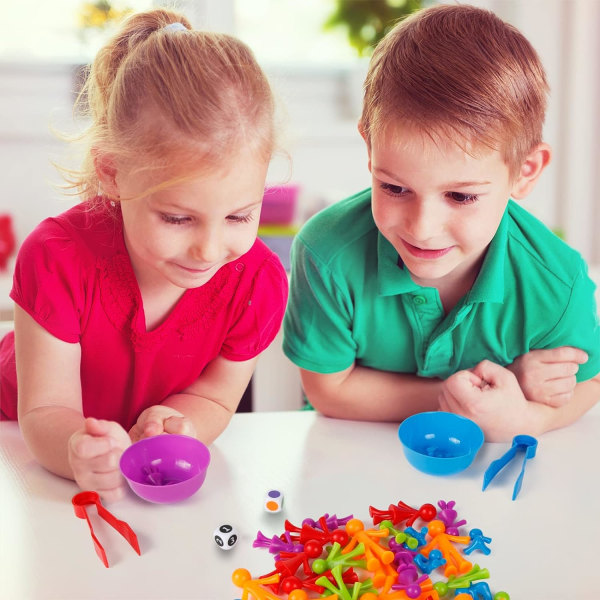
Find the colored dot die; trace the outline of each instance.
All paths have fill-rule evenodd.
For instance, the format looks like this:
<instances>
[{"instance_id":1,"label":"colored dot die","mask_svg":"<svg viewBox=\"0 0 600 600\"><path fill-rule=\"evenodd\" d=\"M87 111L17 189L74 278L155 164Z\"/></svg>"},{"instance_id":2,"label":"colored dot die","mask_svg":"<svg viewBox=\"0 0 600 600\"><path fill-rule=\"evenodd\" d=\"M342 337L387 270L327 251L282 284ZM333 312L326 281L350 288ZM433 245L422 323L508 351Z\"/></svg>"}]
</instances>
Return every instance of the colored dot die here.
<instances>
[{"instance_id":1,"label":"colored dot die","mask_svg":"<svg viewBox=\"0 0 600 600\"><path fill-rule=\"evenodd\" d=\"M264 507L267 512L276 513L280 512L282 510L283 502L283 495L281 491L273 489L268 491L265 500Z\"/></svg>"}]
</instances>

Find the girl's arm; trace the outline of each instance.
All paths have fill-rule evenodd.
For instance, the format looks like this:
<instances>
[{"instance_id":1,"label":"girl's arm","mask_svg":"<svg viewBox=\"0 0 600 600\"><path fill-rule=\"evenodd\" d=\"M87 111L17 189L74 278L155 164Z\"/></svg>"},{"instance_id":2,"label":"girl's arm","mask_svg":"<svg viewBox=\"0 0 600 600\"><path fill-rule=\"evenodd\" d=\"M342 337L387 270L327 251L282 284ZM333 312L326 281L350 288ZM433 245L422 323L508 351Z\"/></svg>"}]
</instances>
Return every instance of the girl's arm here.
<instances>
[{"instance_id":1,"label":"girl's arm","mask_svg":"<svg viewBox=\"0 0 600 600\"><path fill-rule=\"evenodd\" d=\"M68 459L68 442L70 437L85 424L82 409L80 373L80 345L62 341L49 333L21 308L15 304L15 347L18 387L18 415L20 428L28 448L39 463L52 472L65 477L74 478Z\"/></svg>"},{"instance_id":2,"label":"girl's arm","mask_svg":"<svg viewBox=\"0 0 600 600\"><path fill-rule=\"evenodd\" d=\"M143 412L130 432L131 438L134 440L166 432L193 435L209 446L226 427L236 410L240 400L252 376L258 357L245 361L232 361L219 356L206 366L200 377L185 390L168 398L160 405L151 407Z\"/></svg>"},{"instance_id":3,"label":"girl's arm","mask_svg":"<svg viewBox=\"0 0 600 600\"><path fill-rule=\"evenodd\" d=\"M438 400L442 384L440 380L421 377L414 375L375 370L365 367L353 365L346 370L330 374L323 374L301 369L301 377L304 390L314 408L325 415L331 417L357 420L378 421L399 421L415 413L439 409Z\"/></svg>"},{"instance_id":4,"label":"girl's arm","mask_svg":"<svg viewBox=\"0 0 600 600\"><path fill-rule=\"evenodd\" d=\"M42 327L27 313L16 304L15 309L15 345L18 385L18 415L20 428L25 441L36 460L48 470L63 477L75 480L82 489L97 490L106 501L117 500L123 493L123 482L118 466L118 460L122 452L130 443L128 434L118 423L84 418L82 411L82 402L80 372L80 345L62 341L52 335Z\"/></svg>"}]
</instances>

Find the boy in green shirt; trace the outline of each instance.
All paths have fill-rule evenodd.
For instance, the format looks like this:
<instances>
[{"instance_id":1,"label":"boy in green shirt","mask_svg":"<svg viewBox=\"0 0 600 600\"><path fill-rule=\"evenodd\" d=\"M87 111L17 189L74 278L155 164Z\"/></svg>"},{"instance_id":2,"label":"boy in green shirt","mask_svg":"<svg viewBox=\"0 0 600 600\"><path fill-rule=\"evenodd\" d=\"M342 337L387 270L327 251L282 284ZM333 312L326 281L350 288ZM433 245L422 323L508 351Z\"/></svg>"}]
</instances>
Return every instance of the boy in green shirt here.
<instances>
[{"instance_id":1,"label":"boy in green shirt","mask_svg":"<svg viewBox=\"0 0 600 600\"><path fill-rule=\"evenodd\" d=\"M316 409L332 417L371 420L400 420L418 411L442 409L465 415L479 423L489 441L509 440L517 433L537 434L572 423L600 398L600 331L594 298L594 288L581 257L511 199L522 199L532 190L551 157L551 148L541 140L548 85L539 58L524 36L490 12L472 7L443 5L420 11L397 25L375 49L366 81L363 109L359 129L367 145L373 187L324 210L306 223L293 244L290 298L284 324L284 352L300 367L305 394Z\"/></svg>"}]
</instances>

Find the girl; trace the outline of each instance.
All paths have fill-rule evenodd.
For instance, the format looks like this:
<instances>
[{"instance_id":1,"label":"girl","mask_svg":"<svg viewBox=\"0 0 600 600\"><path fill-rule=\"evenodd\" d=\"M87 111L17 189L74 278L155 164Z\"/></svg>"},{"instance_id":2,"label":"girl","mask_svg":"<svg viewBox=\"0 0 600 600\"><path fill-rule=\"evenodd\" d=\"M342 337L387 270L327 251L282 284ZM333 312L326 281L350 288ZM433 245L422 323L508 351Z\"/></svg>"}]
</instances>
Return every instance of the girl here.
<instances>
[{"instance_id":1,"label":"girl","mask_svg":"<svg viewBox=\"0 0 600 600\"><path fill-rule=\"evenodd\" d=\"M83 201L58 217L44 220L23 244L17 261L11 298L15 301L15 332L3 339L0 350L2 417L17 419L29 449L44 467L61 476L74 479L83 489L95 489L110 503L124 492L118 465L120 454L134 440L163 433L188 434L209 444L225 429L251 377L258 355L270 344L279 329L287 298L287 277L277 257L256 237L267 169L274 146L273 100L269 84L246 45L229 36L192 30L187 19L163 9L132 15L95 59L78 106L84 104L92 121L84 136L89 148L80 173L69 172L69 179Z\"/></svg>"}]
</instances>

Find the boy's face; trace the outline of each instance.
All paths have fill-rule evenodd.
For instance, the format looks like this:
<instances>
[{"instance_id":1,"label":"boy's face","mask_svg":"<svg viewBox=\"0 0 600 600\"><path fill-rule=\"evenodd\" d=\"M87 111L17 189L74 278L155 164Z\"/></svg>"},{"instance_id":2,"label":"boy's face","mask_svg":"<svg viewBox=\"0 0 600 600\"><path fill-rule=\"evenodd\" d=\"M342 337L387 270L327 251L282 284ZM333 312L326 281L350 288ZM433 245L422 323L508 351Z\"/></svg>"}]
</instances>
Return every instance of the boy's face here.
<instances>
[{"instance_id":1,"label":"boy's face","mask_svg":"<svg viewBox=\"0 0 600 600\"><path fill-rule=\"evenodd\" d=\"M416 283L452 292L452 288L470 287L476 277L487 248L499 225L512 190L512 185L508 168L498 151L489 151L474 158L450 141L435 141L418 132L407 133L403 130L401 135L393 131L384 136L376 136L371 142L369 149L369 167L372 174L372 210L376 226L397 251Z\"/></svg>"}]
</instances>

